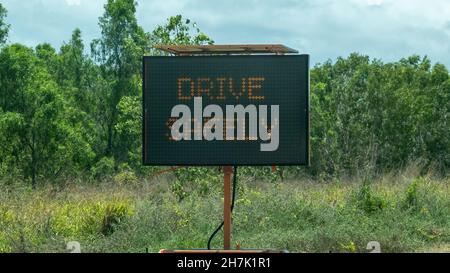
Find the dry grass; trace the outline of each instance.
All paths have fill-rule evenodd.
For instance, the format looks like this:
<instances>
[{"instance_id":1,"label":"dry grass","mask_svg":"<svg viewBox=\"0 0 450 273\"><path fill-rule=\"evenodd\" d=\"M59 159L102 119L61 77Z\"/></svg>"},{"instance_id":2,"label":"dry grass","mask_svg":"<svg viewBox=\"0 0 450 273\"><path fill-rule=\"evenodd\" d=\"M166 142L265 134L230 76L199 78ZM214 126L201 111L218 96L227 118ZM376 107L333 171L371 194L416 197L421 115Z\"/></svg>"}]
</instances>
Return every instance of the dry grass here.
<instances>
[{"instance_id":1,"label":"dry grass","mask_svg":"<svg viewBox=\"0 0 450 273\"><path fill-rule=\"evenodd\" d=\"M234 217L234 240L246 248L265 248L286 249L292 252L365 252L368 241L379 241L384 252L450 252L450 179L439 178L430 173L423 176L412 166L404 171L382 175L368 181L364 178L332 179L328 181L316 181L309 178L271 183L241 177ZM20 186L15 188L4 187L0 194L0 251L15 252L62 252L67 241L80 240L86 252L143 252L148 247L152 252L164 248L203 248L210 233L220 221L222 209L222 198L221 187L213 187L210 192L200 194L194 190L181 202L171 191L172 175L168 174L157 178L133 184L122 184L106 182L95 185L68 183L63 187L46 187L34 191ZM213 245L221 246L219 238Z\"/></svg>"}]
</instances>

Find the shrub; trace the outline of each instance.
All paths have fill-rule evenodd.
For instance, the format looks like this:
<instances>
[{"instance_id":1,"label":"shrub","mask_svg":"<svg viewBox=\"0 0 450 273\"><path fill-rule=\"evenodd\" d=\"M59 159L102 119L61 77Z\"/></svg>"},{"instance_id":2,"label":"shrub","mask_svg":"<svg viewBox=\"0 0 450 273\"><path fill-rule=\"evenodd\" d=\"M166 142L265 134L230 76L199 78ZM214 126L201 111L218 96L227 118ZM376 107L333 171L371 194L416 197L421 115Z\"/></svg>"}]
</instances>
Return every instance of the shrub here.
<instances>
[{"instance_id":1,"label":"shrub","mask_svg":"<svg viewBox=\"0 0 450 273\"><path fill-rule=\"evenodd\" d=\"M115 162L113 158L105 157L104 157L98 161L91 169L91 174L92 178L97 179L105 176L109 176L113 174L115 167Z\"/></svg>"},{"instance_id":2,"label":"shrub","mask_svg":"<svg viewBox=\"0 0 450 273\"><path fill-rule=\"evenodd\" d=\"M417 208L418 204L418 191L419 185L423 182L423 178L415 178L412 182L408 187L406 191L405 196L403 203L403 208L413 209Z\"/></svg>"},{"instance_id":3,"label":"shrub","mask_svg":"<svg viewBox=\"0 0 450 273\"><path fill-rule=\"evenodd\" d=\"M192 167L188 168L184 168L180 169L175 172L176 179L171 186L172 192L177 196L180 201L187 197L191 192L195 191L202 195L207 195L212 189L222 184L218 182L222 180L222 178L217 167Z\"/></svg>"},{"instance_id":4,"label":"shrub","mask_svg":"<svg viewBox=\"0 0 450 273\"><path fill-rule=\"evenodd\" d=\"M31 252L33 246L42 243L43 239L42 229L45 225L36 213L35 209L32 208L21 213L19 213L12 208L4 207L0 207L0 252L17 252L22 253ZM35 206L39 208L39 204Z\"/></svg>"},{"instance_id":5,"label":"shrub","mask_svg":"<svg viewBox=\"0 0 450 273\"><path fill-rule=\"evenodd\" d=\"M57 235L61 235L67 238L76 239L81 239L88 238L89 236L101 234L106 235L112 234L116 225L120 223L133 213L129 203L125 201L115 201L111 202L103 201L93 203L91 202L87 202L83 204L67 204L56 210L55 214L53 216L53 229Z\"/></svg>"},{"instance_id":6,"label":"shrub","mask_svg":"<svg viewBox=\"0 0 450 273\"><path fill-rule=\"evenodd\" d=\"M101 229L101 233L106 236L112 234L115 230L116 226L120 224L127 217L132 215L132 212L128 204L124 203L119 203L115 204L107 204L104 208L102 224Z\"/></svg>"},{"instance_id":7,"label":"shrub","mask_svg":"<svg viewBox=\"0 0 450 273\"><path fill-rule=\"evenodd\" d=\"M114 181L120 185L134 185L138 183L139 181L138 177L136 175L133 171L124 171L122 172L121 172L114 177Z\"/></svg>"},{"instance_id":8,"label":"shrub","mask_svg":"<svg viewBox=\"0 0 450 273\"><path fill-rule=\"evenodd\" d=\"M386 203L384 199L382 197L375 194L372 189L369 185L365 183L360 189L358 193L357 192L356 201L357 207L367 213L373 213L381 210L386 207Z\"/></svg>"}]
</instances>

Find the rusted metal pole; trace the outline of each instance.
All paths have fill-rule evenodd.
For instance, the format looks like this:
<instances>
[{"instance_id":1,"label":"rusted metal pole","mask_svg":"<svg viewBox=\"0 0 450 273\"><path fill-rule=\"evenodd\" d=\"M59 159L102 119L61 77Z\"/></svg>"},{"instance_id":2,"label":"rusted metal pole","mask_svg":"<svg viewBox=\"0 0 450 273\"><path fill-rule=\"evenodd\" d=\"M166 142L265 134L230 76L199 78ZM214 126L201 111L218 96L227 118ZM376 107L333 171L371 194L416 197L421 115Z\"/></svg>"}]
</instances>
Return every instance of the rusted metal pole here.
<instances>
[{"instance_id":1,"label":"rusted metal pole","mask_svg":"<svg viewBox=\"0 0 450 273\"><path fill-rule=\"evenodd\" d=\"M224 250L230 250L231 248L231 226L232 222L231 205L231 183L232 167L230 166L225 166L223 167L224 177L224 229L223 227L224 233Z\"/></svg>"}]
</instances>

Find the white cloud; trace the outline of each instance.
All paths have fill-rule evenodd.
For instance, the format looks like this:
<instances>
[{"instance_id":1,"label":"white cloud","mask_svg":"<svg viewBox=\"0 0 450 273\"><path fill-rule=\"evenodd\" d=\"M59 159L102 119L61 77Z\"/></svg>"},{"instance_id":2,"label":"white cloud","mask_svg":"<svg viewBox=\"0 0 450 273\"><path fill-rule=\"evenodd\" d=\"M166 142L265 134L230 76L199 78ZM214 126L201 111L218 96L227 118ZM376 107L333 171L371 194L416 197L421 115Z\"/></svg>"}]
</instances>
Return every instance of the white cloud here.
<instances>
[{"instance_id":1,"label":"white cloud","mask_svg":"<svg viewBox=\"0 0 450 273\"><path fill-rule=\"evenodd\" d=\"M304 53L310 53L313 63L340 56L345 56L354 51L387 61L393 61L412 54L428 55L434 61L444 62L450 67L450 20L450 0L275 0L207 0L170 0L158 1L138 0L137 16L140 24L147 31L152 31L157 24L163 24L169 16L180 14L197 22L199 27L218 43L283 43ZM8 21L12 26L10 40L28 44L32 46L42 42L49 42L59 47L64 40L68 40L73 29L78 26L82 31L84 39L87 43L101 34L98 28L98 17L102 15L106 0L29 0L25 1L9 0L0 0L9 11Z\"/></svg>"},{"instance_id":2,"label":"white cloud","mask_svg":"<svg viewBox=\"0 0 450 273\"><path fill-rule=\"evenodd\" d=\"M378 6L382 5L384 1L382 0L367 0L367 4L370 6Z\"/></svg>"},{"instance_id":3,"label":"white cloud","mask_svg":"<svg viewBox=\"0 0 450 273\"><path fill-rule=\"evenodd\" d=\"M81 5L81 0L66 0L64 1L68 4L66 5L73 6L77 6Z\"/></svg>"},{"instance_id":4,"label":"white cloud","mask_svg":"<svg viewBox=\"0 0 450 273\"><path fill-rule=\"evenodd\" d=\"M382 5L385 1L386 0L351 0L351 2L357 4L357 5L368 6L378 6Z\"/></svg>"}]
</instances>

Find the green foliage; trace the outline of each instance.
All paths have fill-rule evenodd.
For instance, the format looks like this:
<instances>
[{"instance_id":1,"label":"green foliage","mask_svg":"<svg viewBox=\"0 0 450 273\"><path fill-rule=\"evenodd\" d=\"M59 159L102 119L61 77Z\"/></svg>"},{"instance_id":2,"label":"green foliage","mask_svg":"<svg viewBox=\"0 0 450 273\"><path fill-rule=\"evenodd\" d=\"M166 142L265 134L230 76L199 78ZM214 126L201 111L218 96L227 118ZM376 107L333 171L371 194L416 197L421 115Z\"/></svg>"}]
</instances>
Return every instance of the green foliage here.
<instances>
[{"instance_id":1,"label":"green foliage","mask_svg":"<svg viewBox=\"0 0 450 273\"><path fill-rule=\"evenodd\" d=\"M414 179L410 185L408 187L406 191L406 194L404 202L405 203L405 207L410 208L416 208L418 205L418 198L419 200L418 192L418 188L423 181L421 180L423 179Z\"/></svg>"},{"instance_id":2,"label":"green foliage","mask_svg":"<svg viewBox=\"0 0 450 273\"><path fill-rule=\"evenodd\" d=\"M109 204L105 207L104 212L101 228L101 233L106 236L111 235L116 229L119 225L129 217L132 216L133 212L128 203L120 203L118 204Z\"/></svg>"},{"instance_id":3,"label":"green foliage","mask_svg":"<svg viewBox=\"0 0 450 273\"><path fill-rule=\"evenodd\" d=\"M150 47L157 41L168 43L199 44L212 42L195 24L179 16L171 17L166 26L160 26L151 34L147 33L139 26L135 16L137 3L133 0L108 0L105 6L104 14L98 19L102 36L91 43L92 57L86 55L81 30L75 28L69 41L63 43L59 51L46 43L40 44L33 49L19 44L13 44L0 49L0 181L14 181L19 180L30 181L34 188L39 181L51 180L54 184L67 177L89 171L94 179L114 176L116 171L127 171L118 175L117 179L121 181L134 180L133 176L121 177L130 174L144 175L159 168L146 168L141 166L141 59L143 55L150 52ZM9 26L5 23L6 11L0 4L0 45L5 41ZM179 182L185 185L186 178L181 175ZM203 183L205 189L207 184Z\"/></svg>"},{"instance_id":4,"label":"green foliage","mask_svg":"<svg viewBox=\"0 0 450 273\"><path fill-rule=\"evenodd\" d=\"M166 24L167 25L157 26L150 36L151 43L156 45L160 44L165 45L175 44L176 45L193 45L212 44L215 42L200 30L195 22L193 22L189 19L185 19L180 15L169 17ZM152 54L163 54L163 53L156 51Z\"/></svg>"},{"instance_id":5,"label":"green foliage","mask_svg":"<svg viewBox=\"0 0 450 273\"><path fill-rule=\"evenodd\" d=\"M139 180L135 173L131 171L124 171L119 173L114 177L114 181L119 184L122 185L134 185L138 184Z\"/></svg>"},{"instance_id":6,"label":"green foliage","mask_svg":"<svg viewBox=\"0 0 450 273\"><path fill-rule=\"evenodd\" d=\"M118 147L119 152L118 159L121 162L126 162L135 169L138 170L141 168L142 140L141 142L142 126L142 110L141 99L138 97L130 96L126 96L122 98L117 106L118 114L118 121L115 127L117 134L118 141L120 144Z\"/></svg>"},{"instance_id":7,"label":"green foliage","mask_svg":"<svg viewBox=\"0 0 450 273\"><path fill-rule=\"evenodd\" d=\"M97 162L95 164L91 169L91 174L94 179L99 179L103 177L107 177L112 175L114 173L115 167L115 162L113 158L109 157L103 157Z\"/></svg>"},{"instance_id":8,"label":"green foliage","mask_svg":"<svg viewBox=\"0 0 450 273\"><path fill-rule=\"evenodd\" d=\"M366 244L371 241L379 241L383 252L405 252L426 251L435 247L448 246L450 242L450 204L448 180L439 180L416 178L402 174L395 177L389 176L373 182L370 187L360 185L361 181L334 183L311 183L305 180L269 184L262 182L240 180L240 188L246 189L239 192L233 216L233 242L240 242L243 248L259 248L286 249L292 252L366 252ZM180 202L177 195L168 190L155 190L155 186L147 187L139 184L134 187L126 187L112 183L104 187L100 185L82 185L55 192L53 188L41 188L34 191L18 190L8 195L6 188L0 188L0 252L62 252L65 248L65 242L73 240L81 241L83 252L144 252L147 247L152 253L164 248L204 248L209 234L222 219L222 187L213 188L207 193L203 193L200 188L194 189ZM417 209L410 209L404 206L412 180L417 182ZM223 243L218 239L213 242L213 247L218 247Z\"/></svg>"},{"instance_id":9,"label":"green foliage","mask_svg":"<svg viewBox=\"0 0 450 273\"><path fill-rule=\"evenodd\" d=\"M133 205L126 197L120 196L115 197L98 195L89 197L84 194L77 196L77 192L69 192L69 197L65 195L55 197L54 193L49 193L44 190L38 190L31 193L21 191L9 196L0 196L0 252L35 252L43 249L47 252L63 252L65 248L65 242L72 240L91 241L96 238L112 235L117 229L121 225L134 215Z\"/></svg>"},{"instance_id":10,"label":"green foliage","mask_svg":"<svg viewBox=\"0 0 450 273\"><path fill-rule=\"evenodd\" d=\"M105 155L119 157L122 152L117 148L123 145L117 140L115 128L118 120L118 104L124 96L138 96L140 89L141 59L149 47L149 37L138 24L135 16L137 3L133 0L109 0L105 5L105 11L103 15L99 20L99 25L102 32L102 37L93 41L91 46L94 59L100 65L101 73L101 77L110 84L103 95L107 106L101 118L106 120L105 133L107 140ZM123 146L127 148L131 147Z\"/></svg>"},{"instance_id":11,"label":"green foliage","mask_svg":"<svg viewBox=\"0 0 450 273\"><path fill-rule=\"evenodd\" d=\"M179 201L182 201L186 196L187 198L188 194L186 190L181 181L177 180L173 182L172 182L171 186L171 190L177 197Z\"/></svg>"},{"instance_id":12,"label":"green foliage","mask_svg":"<svg viewBox=\"0 0 450 273\"><path fill-rule=\"evenodd\" d=\"M271 182L275 182L279 180L281 178L281 174L282 168L277 168L277 172L272 172L272 168L270 167L238 167L238 173L243 177L247 177L250 179L254 180L259 179Z\"/></svg>"},{"instance_id":13,"label":"green foliage","mask_svg":"<svg viewBox=\"0 0 450 273\"><path fill-rule=\"evenodd\" d=\"M366 184L363 184L356 196L356 201L357 207L367 213L373 213L381 210L385 208L386 207L386 203L381 196L376 195L368 184L364 183Z\"/></svg>"},{"instance_id":14,"label":"green foliage","mask_svg":"<svg viewBox=\"0 0 450 273\"><path fill-rule=\"evenodd\" d=\"M6 15L7 17L7 12L5 8L3 7L1 3L0 4L0 46L6 42L6 38L7 38L9 30L9 26L5 21Z\"/></svg>"},{"instance_id":15,"label":"green foliage","mask_svg":"<svg viewBox=\"0 0 450 273\"><path fill-rule=\"evenodd\" d=\"M383 252L399 252L422 251L437 245L448 245L450 224L448 216L449 203L447 181L428 181L430 188L436 188L427 194L433 202L425 202L435 208L406 213L401 206L403 199L399 198L409 184L410 179L393 178L382 184L378 183L371 188L370 196L382 196L389 206L368 214L355 205L355 193L360 192L361 188L358 183L326 184L312 184L305 181L297 181L279 184L251 184L242 185L248 190L238 195L233 224L233 241L246 248L263 248L286 249L292 252L367 252L366 246L369 241L379 241ZM221 201L222 194L220 188L205 195L195 191L184 198L181 203L173 193L168 192L156 193L152 190L146 191L141 188L132 193L134 214L115 229L114 233L107 237L97 235L97 239L83 241L84 251L91 252L144 252L146 248L156 252L163 248L205 248L207 237L220 221L223 208ZM213 247L221 247L220 235L213 243Z\"/></svg>"},{"instance_id":16,"label":"green foliage","mask_svg":"<svg viewBox=\"0 0 450 273\"><path fill-rule=\"evenodd\" d=\"M117 226L128 217L132 215L133 211L129 204L125 201L99 201L94 203L86 202L79 204L66 204L55 210L51 216L52 228L56 235L59 235L72 240L77 239L79 240L89 238L90 236L103 234L104 235L111 235Z\"/></svg>"},{"instance_id":17,"label":"green foliage","mask_svg":"<svg viewBox=\"0 0 450 273\"><path fill-rule=\"evenodd\" d=\"M448 157L450 150L448 133L449 96L449 73L440 63L432 67L429 59L413 56L398 62L385 64L378 60L370 61L369 57L352 53L347 59L339 58L334 64L330 61L322 65L317 65L311 72L312 146L312 173L324 172L332 174L345 172L356 173L360 170L378 172L404 167L412 161L422 160L425 167L433 166L444 172L450 164Z\"/></svg>"},{"instance_id":18,"label":"green foliage","mask_svg":"<svg viewBox=\"0 0 450 273\"><path fill-rule=\"evenodd\" d=\"M176 179L171 185L172 192L177 196L180 201L182 200L190 194L190 192L194 191L204 195L208 194L211 189L217 188L221 183L222 179L218 172L218 168L212 167L205 168L197 167L191 167L187 168L183 168L175 171L175 175Z\"/></svg>"},{"instance_id":19,"label":"green foliage","mask_svg":"<svg viewBox=\"0 0 450 273\"><path fill-rule=\"evenodd\" d=\"M168 18L165 23L147 33L136 20L137 2L133 0L108 0L104 6L104 14L98 19L102 35L91 43L91 56L86 51L81 30L77 28L59 50L46 43L30 48L19 44L3 45L9 26L5 23L6 11L0 4L0 122L0 181L30 181L33 186L46 181L58 183L71 175L77 176L88 173L95 179L110 178L127 181L127 175L133 173L137 178L150 176L164 167L143 167L141 163L141 135L142 111L141 60L143 55L162 53L151 48L157 44L213 44L213 40L201 31L197 24L179 15ZM311 71L311 152L312 163L310 167L280 167L273 173L269 167L240 167L240 176L251 181L262 180L271 182L307 176L324 181L350 175L373 177L378 174L399 169L413 162L420 162L423 174L430 169L444 175L450 167L450 78L448 69L442 64L433 64L427 57L411 56L392 63L386 63L356 53L317 65ZM176 178L171 187L181 201L198 188L205 194L221 180L221 173L215 168L189 168L177 170Z\"/></svg>"},{"instance_id":20,"label":"green foliage","mask_svg":"<svg viewBox=\"0 0 450 273\"><path fill-rule=\"evenodd\" d=\"M67 109L62 96L58 91L58 87L41 61L46 52L51 52L47 46L40 48L37 53L30 49L20 45L14 44L3 49L0 54L0 77L2 84L0 107L4 110L0 117L0 137L3 148L1 152L7 152L0 158L1 165L19 169L25 179L30 179L34 188L39 177L55 177L66 170L83 163L87 158L92 157L89 145L80 136L83 128L77 128L69 125L65 117ZM80 151L84 146L84 150Z\"/></svg>"}]
</instances>

